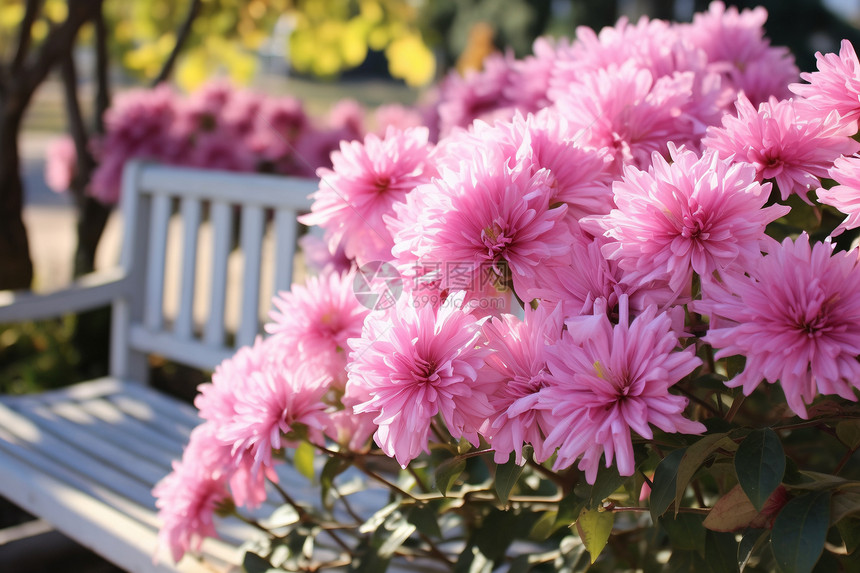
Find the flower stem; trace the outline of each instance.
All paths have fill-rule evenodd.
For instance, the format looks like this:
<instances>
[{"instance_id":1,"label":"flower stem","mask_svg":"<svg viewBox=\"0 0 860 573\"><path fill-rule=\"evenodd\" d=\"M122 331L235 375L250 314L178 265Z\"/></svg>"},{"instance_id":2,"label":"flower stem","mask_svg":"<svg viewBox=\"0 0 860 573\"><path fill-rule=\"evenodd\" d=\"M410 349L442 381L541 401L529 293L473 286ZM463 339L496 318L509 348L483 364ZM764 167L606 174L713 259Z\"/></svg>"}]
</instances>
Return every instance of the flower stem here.
<instances>
[{"instance_id":1,"label":"flower stem","mask_svg":"<svg viewBox=\"0 0 860 573\"><path fill-rule=\"evenodd\" d=\"M738 397L734 399L730 408L728 412L725 417L725 422L732 422L735 416L740 409L744 401L746 396L742 393Z\"/></svg>"}]
</instances>

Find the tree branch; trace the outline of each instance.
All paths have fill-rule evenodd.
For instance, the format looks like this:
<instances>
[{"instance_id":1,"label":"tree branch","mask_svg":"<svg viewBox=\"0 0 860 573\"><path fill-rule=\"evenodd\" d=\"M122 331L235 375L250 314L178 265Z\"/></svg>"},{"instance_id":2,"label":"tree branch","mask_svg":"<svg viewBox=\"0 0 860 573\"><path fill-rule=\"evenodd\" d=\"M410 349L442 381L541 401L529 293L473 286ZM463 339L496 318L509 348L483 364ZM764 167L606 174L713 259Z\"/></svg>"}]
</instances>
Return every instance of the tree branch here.
<instances>
[{"instance_id":1,"label":"tree branch","mask_svg":"<svg viewBox=\"0 0 860 573\"><path fill-rule=\"evenodd\" d=\"M11 64L11 70L13 74L20 72L29 50L32 37L32 27L38 15L40 8L41 0L27 0L25 9L25 13L20 25L18 41L16 51Z\"/></svg>"},{"instance_id":2,"label":"tree branch","mask_svg":"<svg viewBox=\"0 0 860 573\"><path fill-rule=\"evenodd\" d=\"M96 89L94 111L94 133L102 135L104 131L104 114L109 107L111 98L109 80L109 68L107 42L107 31L101 6L93 20L95 32L96 76Z\"/></svg>"},{"instance_id":3,"label":"tree branch","mask_svg":"<svg viewBox=\"0 0 860 573\"><path fill-rule=\"evenodd\" d=\"M102 0L75 0L68 3L68 15L64 22L51 30L35 57L29 65L21 66L23 93L27 99L45 79L53 66L63 57L72 51L75 39L80 28L84 23L92 19L101 8Z\"/></svg>"},{"instance_id":4,"label":"tree branch","mask_svg":"<svg viewBox=\"0 0 860 573\"><path fill-rule=\"evenodd\" d=\"M88 180L94 163L88 149L88 137L77 95L77 73L72 53L70 51L62 58L60 68L63 85L66 111L71 135L75 144L77 158L76 173L70 189L79 203L83 200L85 184Z\"/></svg>"},{"instance_id":5,"label":"tree branch","mask_svg":"<svg viewBox=\"0 0 860 573\"><path fill-rule=\"evenodd\" d=\"M199 12L202 4L201 0L191 0L191 4L184 20L177 33L175 45L168 58L165 62L157 77L153 80L152 87L154 87L168 79L171 73L180 52L187 38L191 31L193 23Z\"/></svg>"}]
</instances>

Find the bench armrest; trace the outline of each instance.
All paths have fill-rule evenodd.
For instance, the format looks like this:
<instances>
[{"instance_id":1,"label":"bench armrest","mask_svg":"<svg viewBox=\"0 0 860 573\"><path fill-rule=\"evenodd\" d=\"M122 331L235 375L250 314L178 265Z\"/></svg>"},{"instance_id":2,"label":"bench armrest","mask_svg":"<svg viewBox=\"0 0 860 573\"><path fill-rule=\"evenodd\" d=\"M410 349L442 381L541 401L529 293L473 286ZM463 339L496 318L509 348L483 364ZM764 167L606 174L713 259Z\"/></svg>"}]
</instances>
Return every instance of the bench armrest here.
<instances>
[{"instance_id":1,"label":"bench armrest","mask_svg":"<svg viewBox=\"0 0 860 573\"><path fill-rule=\"evenodd\" d=\"M45 294L36 294L29 291L0 291L0 324L51 318L106 306L127 292L129 283L128 278L119 268L89 274L79 278L68 288Z\"/></svg>"}]
</instances>

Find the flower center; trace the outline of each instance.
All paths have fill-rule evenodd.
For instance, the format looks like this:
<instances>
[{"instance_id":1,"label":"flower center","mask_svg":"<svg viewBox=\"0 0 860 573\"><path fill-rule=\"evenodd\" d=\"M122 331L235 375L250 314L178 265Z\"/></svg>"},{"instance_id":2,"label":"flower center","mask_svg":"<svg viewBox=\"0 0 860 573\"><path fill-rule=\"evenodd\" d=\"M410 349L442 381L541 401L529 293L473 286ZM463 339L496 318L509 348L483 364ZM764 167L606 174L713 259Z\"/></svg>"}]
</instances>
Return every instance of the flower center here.
<instances>
[{"instance_id":1,"label":"flower center","mask_svg":"<svg viewBox=\"0 0 860 573\"><path fill-rule=\"evenodd\" d=\"M807 300L798 302L792 310L792 321L796 329L808 338L818 338L833 330L834 326L830 319L830 306L838 296L834 295L827 297L819 286L819 280L814 279L807 290Z\"/></svg>"},{"instance_id":2,"label":"flower center","mask_svg":"<svg viewBox=\"0 0 860 573\"><path fill-rule=\"evenodd\" d=\"M433 384L439 380L439 376L437 370L437 366L434 361L425 359L417 355L414 359L415 366L412 372L412 376L415 382L429 384Z\"/></svg>"},{"instance_id":3,"label":"flower center","mask_svg":"<svg viewBox=\"0 0 860 573\"><path fill-rule=\"evenodd\" d=\"M531 376L516 375L510 380L506 386L506 391L512 396L519 398L534 394L547 385L542 372L538 374Z\"/></svg>"},{"instance_id":4,"label":"flower center","mask_svg":"<svg viewBox=\"0 0 860 573\"><path fill-rule=\"evenodd\" d=\"M708 240L709 234L706 230L707 224L704 211L702 207L697 205L695 210L684 215L682 220L683 226L681 230L681 235L685 238L693 240Z\"/></svg>"},{"instance_id":5,"label":"flower center","mask_svg":"<svg viewBox=\"0 0 860 573\"><path fill-rule=\"evenodd\" d=\"M382 193L387 192L391 184L391 177L387 175L378 175L375 182L375 187L377 192Z\"/></svg>"},{"instance_id":6,"label":"flower center","mask_svg":"<svg viewBox=\"0 0 860 573\"><path fill-rule=\"evenodd\" d=\"M620 376L615 375L604 368L598 360L593 363L594 372L600 379L609 381L615 389L616 393L614 403L621 401L629 395L633 385L626 371L622 372ZM611 404L607 404L607 408L611 407Z\"/></svg>"},{"instance_id":7,"label":"flower center","mask_svg":"<svg viewBox=\"0 0 860 573\"><path fill-rule=\"evenodd\" d=\"M490 225L484 228L481 233L481 240L487 251L487 259L495 261L500 255L512 242L512 238L505 235L506 231L498 219Z\"/></svg>"}]
</instances>

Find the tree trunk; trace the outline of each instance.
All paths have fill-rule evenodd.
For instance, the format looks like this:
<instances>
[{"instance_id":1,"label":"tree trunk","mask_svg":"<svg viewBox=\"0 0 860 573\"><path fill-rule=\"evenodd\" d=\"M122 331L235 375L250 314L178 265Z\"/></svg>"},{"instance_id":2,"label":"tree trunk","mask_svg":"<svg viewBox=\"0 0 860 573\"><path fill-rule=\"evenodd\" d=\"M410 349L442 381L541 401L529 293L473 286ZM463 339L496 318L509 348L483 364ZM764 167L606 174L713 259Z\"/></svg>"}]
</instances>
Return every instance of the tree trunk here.
<instances>
[{"instance_id":1,"label":"tree trunk","mask_svg":"<svg viewBox=\"0 0 860 573\"><path fill-rule=\"evenodd\" d=\"M68 14L66 20L51 30L34 53L30 53L31 27L37 16L41 3L37 0L28 0L13 61L7 66L0 60L0 289L28 289L32 283L33 269L26 230L22 219L23 189L18 143L18 134L24 114L33 94L59 59L72 51L79 28L101 9L102 0L78 0L68 3Z\"/></svg>"},{"instance_id":2,"label":"tree trunk","mask_svg":"<svg viewBox=\"0 0 860 573\"><path fill-rule=\"evenodd\" d=\"M18 133L26 103L25 99L14 92L5 92L0 98L0 290L11 289L29 289L33 278L33 267L30 255L27 232L22 219L23 188L19 158Z\"/></svg>"},{"instance_id":3,"label":"tree trunk","mask_svg":"<svg viewBox=\"0 0 860 573\"><path fill-rule=\"evenodd\" d=\"M110 214L111 208L90 197L83 197L78 203L77 237L78 241L75 254L74 269L74 276L78 277L94 270L96 250Z\"/></svg>"}]
</instances>

